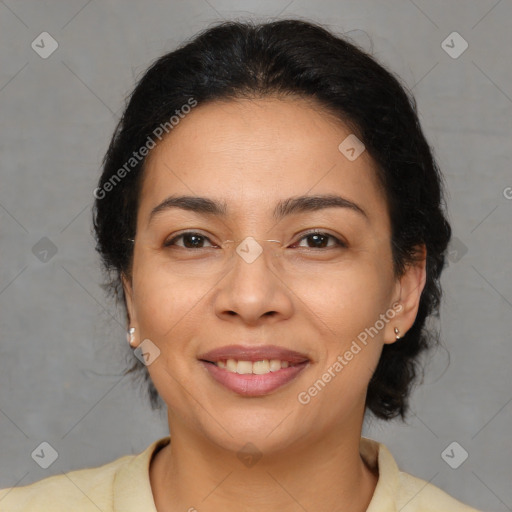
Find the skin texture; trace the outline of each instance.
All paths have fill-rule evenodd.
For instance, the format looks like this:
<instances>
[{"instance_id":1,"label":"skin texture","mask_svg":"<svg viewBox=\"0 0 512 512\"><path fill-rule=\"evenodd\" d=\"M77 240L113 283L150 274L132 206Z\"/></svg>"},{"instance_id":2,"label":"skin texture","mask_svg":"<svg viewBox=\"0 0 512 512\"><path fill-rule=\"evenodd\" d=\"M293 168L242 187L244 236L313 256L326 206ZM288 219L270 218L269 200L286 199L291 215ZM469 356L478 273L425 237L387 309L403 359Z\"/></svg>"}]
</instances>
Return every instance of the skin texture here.
<instances>
[{"instance_id":1,"label":"skin texture","mask_svg":"<svg viewBox=\"0 0 512 512\"><path fill-rule=\"evenodd\" d=\"M399 280L393 275L390 224L385 197L376 178L373 161L367 152L350 162L337 147L352 132L312 102L302 99L269 97L262 99L242 99L199 105L153 150L147 160L138 213L132 272L123 278L131 326L136 328L136 345L148 337L160 350L160 356L147 367L155 386L166 403L172 443L160 451L151 464L150 479L158 512L196 509L201 511L236 510L256 511L335 510L365 511L379 477L366 467L359 454L366 390L384 344L395 342L394 326L403 334L413 325L425 279L425 259L410 268ZM162 246L176 232L193 228L208 237L212 244L228 239L277 239L293 246L307 229L317 228L348 243L348 248L320 249L332 255L308 264L312 270L293 276L274 267L266 253L250 264L236 256L222 274L187 272L187 262L176 262L176 249ZM264 397L244 397L225 388L212 379L197 358L200 353L229 344L276 345L304 353L311 361L296 379ZM402 309L306 406L298 402L297 395L313 385L362 332L399 301ZM331 208L292 215L277 222L271 217L276 202L290 197L315 194L338 194L358 204L367 213L367 218L348 208ZM170 195L192 195L225 201L229 213L222 219L177 209L162 212L147 225L151 210ZM236 454L250 441L262 456L252 467L245 467ZM315 247L304 238L301 247Z\"/></svg>"}]
</instances>

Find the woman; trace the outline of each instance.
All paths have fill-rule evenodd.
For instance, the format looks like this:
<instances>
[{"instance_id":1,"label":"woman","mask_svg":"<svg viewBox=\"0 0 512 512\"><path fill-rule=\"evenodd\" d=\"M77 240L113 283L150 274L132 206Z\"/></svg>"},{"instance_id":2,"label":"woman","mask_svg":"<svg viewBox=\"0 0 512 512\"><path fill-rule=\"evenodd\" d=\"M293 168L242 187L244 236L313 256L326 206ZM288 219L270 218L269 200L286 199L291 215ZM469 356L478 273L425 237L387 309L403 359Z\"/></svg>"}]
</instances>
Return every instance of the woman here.
<instances>
[{"instance_id":1,"label":"woman","mask_svg":"<svg viewBox=\"0 0 512 512\"><path fill-rule=\"evenodd\" d=\"M441 292L439 280L451 231L443 211L442 178L417 118L414 100L393 76L367 54L319 26L300 21L286 20L260 25L229 22L213 27L154 63L135 88L110 145L95 195L94 222L98 250L109 273L112 293L124 298L129 342L137 357L133 370L147 377L152 405L167 404L170 436L156 441L141 454L125 456L102 467L79 470L0 493L1 510L204 511L230 510L265 511L475 511L431 484L400 471L385 445L360 436L365 412L385 420L405 415L419 355L438 340L425 327L426 318L438 313Z\"/></svg>"}]
</instances>

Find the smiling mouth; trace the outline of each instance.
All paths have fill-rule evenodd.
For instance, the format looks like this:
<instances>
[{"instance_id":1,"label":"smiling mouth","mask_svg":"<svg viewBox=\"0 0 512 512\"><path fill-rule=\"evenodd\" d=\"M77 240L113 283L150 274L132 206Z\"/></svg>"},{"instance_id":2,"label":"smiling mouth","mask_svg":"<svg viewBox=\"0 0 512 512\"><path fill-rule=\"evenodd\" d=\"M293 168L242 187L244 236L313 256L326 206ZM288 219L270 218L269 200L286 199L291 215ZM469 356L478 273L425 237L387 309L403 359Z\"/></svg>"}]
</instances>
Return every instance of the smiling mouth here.
<instances>
[{"instance_id":1,"label":"smiling mouth","mask_svg":"<svg viewBox=\"0 0 512 512\"><path fill-rule=\"evenodd\" d=\"M307 363L307 360L302 362L292 363L286 360L274 359L263 359L258 361L240 360L231 358L223 360L213 361L202 360L203 362L212 364L227 372L242 375L263 375L280 371L282 369L298 366Z\"/></svg>"},{"instance_id":2,"label":"smiling mouth","mask_svg":"<svg viewBox=\"0 0 512 512\"><path fill-rule=\"evenodd\" d=\"M240 396L247 397L261 397L269 394L283 387L292 381L309 366L309 360L292 364L286 361L275 360L250 361L229 359L225 361L226 367L222 368L224 361L220 360L215 362L202 360L199 361L213 381ZM272 366L274 370L269 369L272 361ZM279 362L280 367L276 368ZM232 368L228 370L228 366Z\"/></svg>"},{"instance_id":3,"label":"smiling mouth","mask_svg":"<svg viewBox=\"0 0 512 512\"><path fill-rule=\"evenodd\" d=\"M273 345L260 346L256 345L231 345L218 348L201 355L197 358L211 379L231 391L244 397L260 397L271 393L281 388L295 379L302 371L308 367L311 361L305 354Z\"/></svg>"}]
</instances>

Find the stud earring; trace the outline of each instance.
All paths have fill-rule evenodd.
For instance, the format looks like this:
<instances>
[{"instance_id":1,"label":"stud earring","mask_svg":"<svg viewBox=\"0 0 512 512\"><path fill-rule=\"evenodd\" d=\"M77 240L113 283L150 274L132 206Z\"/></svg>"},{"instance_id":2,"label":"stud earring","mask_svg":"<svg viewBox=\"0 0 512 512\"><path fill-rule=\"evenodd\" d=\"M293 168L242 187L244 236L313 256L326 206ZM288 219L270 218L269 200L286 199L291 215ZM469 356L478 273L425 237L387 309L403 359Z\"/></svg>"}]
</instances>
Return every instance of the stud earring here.
<instances>
[{"instance_id":1,"label":"stud earring","mask_svg":"<svg viewBox=\"0 0 512 512\"><path fill-rule=\"evenodd\" d=\"M394 331L396 336L396 340L398 340L402 338L399 336L400 330L396 327L395 326Z\"/></svg>"},{"instance_id":2,"label":"stud earring","mask_svg":"<svg viewBox=\"0 0 512 512\"><path fill-rule=\"evenodd\" d=\"M135 334L135 328L133 327L131 327L127 333L127 340L131 347L132 346L133 348L135 341L135 337L134 332Z\"/></svg>"}]
</instances>

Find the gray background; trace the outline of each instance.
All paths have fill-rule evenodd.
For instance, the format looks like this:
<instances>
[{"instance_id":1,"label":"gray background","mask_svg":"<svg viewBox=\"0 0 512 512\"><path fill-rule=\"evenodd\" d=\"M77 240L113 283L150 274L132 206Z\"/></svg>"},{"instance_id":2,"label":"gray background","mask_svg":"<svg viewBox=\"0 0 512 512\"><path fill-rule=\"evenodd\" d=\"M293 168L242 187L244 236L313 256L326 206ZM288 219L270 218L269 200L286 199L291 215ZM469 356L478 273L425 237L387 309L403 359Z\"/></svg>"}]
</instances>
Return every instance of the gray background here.
<instances>
[{"instance_id":1,"label":"gray background","mask_svg":"<svg viewBox=\"0 0 512 512\"><path fill-rule=\"evenodd\" d=\"M0 226L0 488L26 484L67 470L98 466L125 454L138 452L168 433L165 413L152 412L138 384L121 375L130 356L119 311L100 289L101 275L91 232L91 206L101 161L126 96L151 61L200 30L221 19L242 18L299 17L323 23L338 33L344 32L402 77L418 101L420 119L447 180L449 215L456 236L444 278L445 295L441 315L441 329L445 348L432 354L423 385L415 389L408 423L367 421L363 434L387 444L402 470L429 481L473 506L490 511L512 510L512 443L511 439L512 389L510 376L512 292L509 261L511 256L512 175L510 171L512 95L510 56L512 7L511 0L445 1L406 0L386 1L255 1L201 0L164 2L77 0L63 2L7 0L0 2L0 145L1 149ZM47 470L40 468L30 455L42 441L50 442L60 456ZM30 45L45 30L58 41L58 50L43 60ZM458 469L452 469L440 455L455 440L470 454ZM452 58L440 44L455 30L470 44L459 58Z\"/></svg>"}]
</instances>

